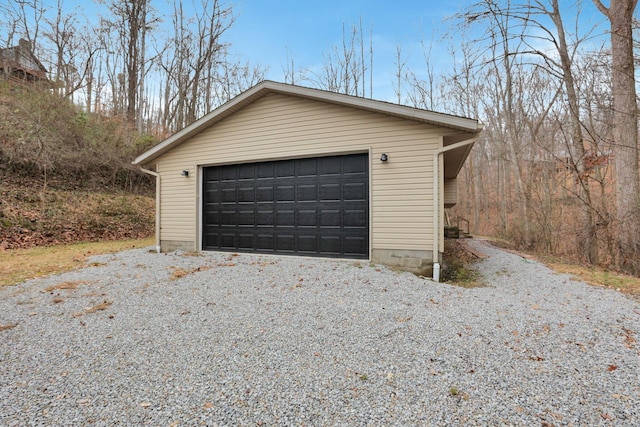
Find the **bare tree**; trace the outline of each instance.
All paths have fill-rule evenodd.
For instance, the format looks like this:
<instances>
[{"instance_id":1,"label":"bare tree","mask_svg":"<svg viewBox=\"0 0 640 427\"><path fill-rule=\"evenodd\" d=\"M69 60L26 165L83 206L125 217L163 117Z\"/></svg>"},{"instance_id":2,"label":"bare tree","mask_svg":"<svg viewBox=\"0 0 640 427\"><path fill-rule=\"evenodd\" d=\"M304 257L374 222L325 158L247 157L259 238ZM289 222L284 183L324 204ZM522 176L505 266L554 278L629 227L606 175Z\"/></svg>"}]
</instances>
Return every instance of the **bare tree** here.
<instances>
[{"instance_id":1,"label":"bare tree","mask_svg":"<svg viewBox=\"0 0 640 427\"><path fill-rule=\"evenodd\" d=\"M611 68L613 107L613 147L615 163L616 185L616 209L620 259L620 267L636 275L640 275L640 183L638 159L639 154L638 135L638 119L633 48L633 35L632 28L637 0L612 0L608 8L599 0L592 0L598 9L608 18L611 28Z\"/></svg>"},{"instance_id":2,"label":"bare tree","mask_svg":"<svg viewBox=\"0 0 640 427\"><path fill-rule=\"evenodd\" d=\"M402 103L403 88L403 83L406 79L406 70L407 62L405 58L403 58L402 51L402 47L398 45L396 48L395 63L396 67L396 71L394 76L393 89L395 93L397 99L397 103L400 104Z\"/></svg>"},{"instance_id":3,"label":"bare tree","mask_svg":"<svg viewBox=\"0 0 640 427\"><path fill-rule=\"evenodd\" d=\"M299 80L304 79L304 74L300 70L296 70L295 60L295 56L287 49L286 54L286 64L282 69L284 77L284 82L294 85Z\"/></svg>"},{"instance_id":4,"label":"bare tree","mask_svg":"<svg viewBox=\"0 0 640 427\"><path fill-rule=\"evenodd\" d=\"M92 38L92 31L82 27L75 13L64 14L63 9L63 0L58 0L54 19L45 18L46 27L42 30L44 37L53 48L53 56L52 67L49 78L55 82L54 90L61 96L72 97L74 93L88 84L87 78L93 67L93 58L97 50L95 42Z\"/></svg>"},{"instance_id":5,"label":"bare tree","mask_svg":"<svg viewBox=\"0 0 640 427\"><path fill-rule=\"evenodd\" d=\"M578 233L579 245L583 250L584 258L591 263L598 263L599 258L596 223L597 211L593 202L585 163L587 156L583 134L584 125L581 118L580 97L574 77L574 60L582 40L575 34L575 39L569 43L557 0L550 0L549 6L540 0L534 0L515 3L510 1L498 2L485 0L475 4L459 17L471 24L487 23L487 34L499 34L498 43L494 41L488 43L489 58L481 61L485 63L496 63L496 58L503 67L496 75L504 89L501 112L504 116L504 130L507 134L509 157L515 170L516 184L521 202L521 211L525 237L530 233L528 214L531 204L531 195L528 190L528 174L522 163L523 150L530 151L530 141L523 137L525 133L521 127L526 122L515 116L517 108L523 110L518 114L525 118L530 116L525 107L529 99L521 97L521 92L514 92L515 67L532 70L543 70L563 84L567 109L570 113L568 120L570 131L566 132L567 154L572 166L577 186L575 194L581 207L581 226ZM554 54L540 48L540 42L554 47ZM535 132L541 130L540 125L528 128ZM539 140L538 135L530 135L530 140ZM516 57L522 58L520 64L513 62ZM494 50L497 45L502 46L500 51ZM519 73L517 78L523 78L523 74Z\"/></svg>"},{"instance_id":6,"label":"bare tree","mask_svg":"<svg viewBox=\"0 0 640 427\"><path fill-rule=\"evenodd\" d=\"M267 69L229 61L228 56L229 44L223 41L223 35L234 22L231 8L225 7L217 0L201 0L198 10L203 11L198 16L190 17L185 15L181 2L174 2L173 24L174 33L165 49L159 53L159 67L163 75L164 82L162 90L163 108L163 129L180 129L247 88L263 79Z\"/></svg>"},{"instance_id":7,"label":"bare tree","mask_svg":"<svg viewBox=\"0 0 640 427\"><path fill-rule=\"evenodd\" d=\"M126 118L130 124L136 124L140 82L144 80L140 71L144 69L145 59L145 43L146 35L154 18L150 18L150 0L100 0L108 2L109 9L113 15L112 20L103 19L103 26L108 26L112 33L118 34L119 50L122 54L124 68L122 72L121 82L125 89L125 98Z\"/></svg>"},{"instance_id":8,"label":"bare tree","mask_svg":"<svg viewBox=\"0 0 640 427\"><path fill-rule=\"evenodd\" d=\"M366 97L367 73L372 67L373 47L371 39L368 56L365 49L365 43L362 26L362 19L358 26L353 25L348 34L344 22L342 29L342 41L341 46L334 46L331 52L325 55L322 70L318 73L307 72L306 79L316 86L325 90L357 96ZM370 91L369 96L371 96L372 88L372 82Z\"/></svg>"}]
</instances>

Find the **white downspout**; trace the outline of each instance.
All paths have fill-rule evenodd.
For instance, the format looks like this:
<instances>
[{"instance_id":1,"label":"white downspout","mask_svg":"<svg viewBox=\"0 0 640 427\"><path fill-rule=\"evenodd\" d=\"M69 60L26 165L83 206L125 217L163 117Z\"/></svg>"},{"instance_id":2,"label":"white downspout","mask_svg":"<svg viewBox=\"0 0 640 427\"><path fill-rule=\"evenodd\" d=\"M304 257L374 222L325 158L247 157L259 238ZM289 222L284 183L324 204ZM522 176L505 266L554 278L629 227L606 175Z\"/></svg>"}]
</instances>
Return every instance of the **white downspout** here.
<instances>
[{"instance_id":1,"label":"white downspout","mask_svg":"<svg viewBox=\"0 0 640 427\"><path fill-rule=\"evenodd\" d=\"M145 168L141 166L140 170L144 173L154 176L156 179L156 223L155 227L156 231L156 252L159 253L161 252L160 237L160 216L161 212L160 205L160 185L161 181L160 174Z\"/></svg>"},{"instance_id":2,"label":"white downspout","mask_svg":"<svg viewBox=\"0 0 640 427\"><path fill-rule=\"evenodd\" d=\"M440 282L440 276L439 251L440 231L439 217L440 211L440 195L439 164L440 156L445 152L472 144L477 140L477 136L473 138L466 140L440 148L434 152L433 174L434 202L433 255L433 281Z\"/></svg>"}]
</instances>

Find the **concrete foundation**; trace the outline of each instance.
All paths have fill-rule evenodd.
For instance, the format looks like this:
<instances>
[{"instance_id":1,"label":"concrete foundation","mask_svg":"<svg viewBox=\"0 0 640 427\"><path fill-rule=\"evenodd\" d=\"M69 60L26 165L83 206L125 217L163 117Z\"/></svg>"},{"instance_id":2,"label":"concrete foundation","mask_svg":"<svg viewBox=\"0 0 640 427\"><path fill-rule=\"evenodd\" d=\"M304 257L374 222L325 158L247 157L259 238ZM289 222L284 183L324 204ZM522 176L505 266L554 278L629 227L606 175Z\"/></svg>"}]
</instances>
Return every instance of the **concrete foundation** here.
<instances>
[{"instance_id":1,"label":"concrete foundation","mask_svg":"<svg viewBox=\"0 0 640 427\"><path fill-rule=\"evenodd\" d=\"M386 249L374 249L372 252L372 262L389 266L389 267L411 272L415 274L427 277L431 277L433 273L433 260L431 251L410 250Z\"/></svg>"},{"instance_id":2,"label":"concrete foundation","mask_svg":"<svg viewBox=\"0 0 640 427\"><path fill-rule=\"evenodd\" d=\"M178 250L187 251L196 251L195 243L192 241L187 241L165 240L161 240L160 244L161 248L161 252L170 252Z\"/></svg>"}]
</instances>

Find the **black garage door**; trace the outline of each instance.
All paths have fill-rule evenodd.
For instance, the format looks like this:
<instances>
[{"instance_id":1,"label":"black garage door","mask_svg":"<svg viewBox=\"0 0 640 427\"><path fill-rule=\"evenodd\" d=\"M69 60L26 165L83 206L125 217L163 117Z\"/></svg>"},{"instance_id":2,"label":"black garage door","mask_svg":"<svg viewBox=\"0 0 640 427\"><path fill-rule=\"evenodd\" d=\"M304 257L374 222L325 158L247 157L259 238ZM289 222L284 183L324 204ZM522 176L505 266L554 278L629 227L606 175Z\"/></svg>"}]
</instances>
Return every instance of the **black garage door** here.
<instances>
[{"instance_id":1,"label":"black garage door","mask_svg":"<svg viewBox=\"0 0 640 427\"><path fill-rule=\"evenodd\" d=\"M364 154L264 162L247 164L208 167L203 169L203 249L336 257L367 258L369 241L368 184L368 156Z\"/></svg>"}]
</instances>

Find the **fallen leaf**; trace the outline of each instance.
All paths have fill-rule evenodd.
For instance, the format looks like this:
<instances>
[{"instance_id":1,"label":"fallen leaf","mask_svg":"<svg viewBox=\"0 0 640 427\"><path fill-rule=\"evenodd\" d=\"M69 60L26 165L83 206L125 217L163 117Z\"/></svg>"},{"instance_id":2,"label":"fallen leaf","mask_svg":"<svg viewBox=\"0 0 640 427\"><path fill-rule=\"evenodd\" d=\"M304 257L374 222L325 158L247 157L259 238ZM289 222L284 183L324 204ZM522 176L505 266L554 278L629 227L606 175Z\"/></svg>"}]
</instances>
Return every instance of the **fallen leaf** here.
<instances>
[{"instance_id":1,"label":"fallen leaf","mask_svg":"<svg viewBox=\"0 0 640 427\"><path fill-rule=\"evenodd\" d=\"M147 402L144 402L140 403L140 406L144 408L150 407L151 405L151 403Z\"/></svg>"},{"instance_id":2,"label":"fallen leaf","mask_svg":"<svg viewBox=\"0 0 640 427\"><path fill-rule=\"evenodd\" d=\"M633 333L634 332L629 329L623 328L623 330L625 334L624 341L623 345L628 349L632 349L634 345L636 342L635 338L633 337Z\"/></svg>"},{"instance_id":3,"label":"fallen leaf","mask_svg":"<svg viewBox=\"0 0 640 427\"><path fill-rule=\"evenodd\" d=\"M15 324L0 324L0 331L3 331L11 329L17 326L17 323L13 323Z\"/></svg>"},{"instance_id":4,"label":"fallen leaf","mask_svg":"<svg viewBox=\"0 0 640 427\"><path fill-rule=\"evenodd\" d=\"M56 285L53 285L46 288L45 289L46 292L52 292L58 290L72 290L77 288L78 286L83 285L89 284L89 282L85 281L66 281L68 282L63 282Z\"/></svg>"},{"instance_id":5,"label":"fallen leaf","mask_svg":"<svg viewBox=\"0 0 640 427\"><path fill-rule=\"evenodd\" d=\"M614 418L607 413L601 413L602 418L603 418L607 420L613 420Z\"/></svg>"},{"instance_id":6,"label":"fallen leaf","mask_svg":"<svg viewBox=\"0 0 640 427\"><path fill-rule=\"evenodd\" d=\"M615 393L611 395L613 396L612 397L619 399L628 399L631 397L629 396Z\"/></svg>"},{"instance_id":7,"label":"fallen leaf","mask_svg":"<svg viewBox=\"0 0 640 427\"><path fill-rule=\"evenodd\" d=\"M214 405L212 404L214 403L208 402L203 405L204 409L212 409Z\"/></svg>"},{"instance_id":8,"label":"fallen leaf","mask_svg":"<svg viewBox=\"0 0 640 427\"><path fill-rule=\"evenodd\" d=\"M613 371L617 369L619 367L616 365L608 365L608 366L607 370L609 371Z\"/></svg>"}]
</instances>

